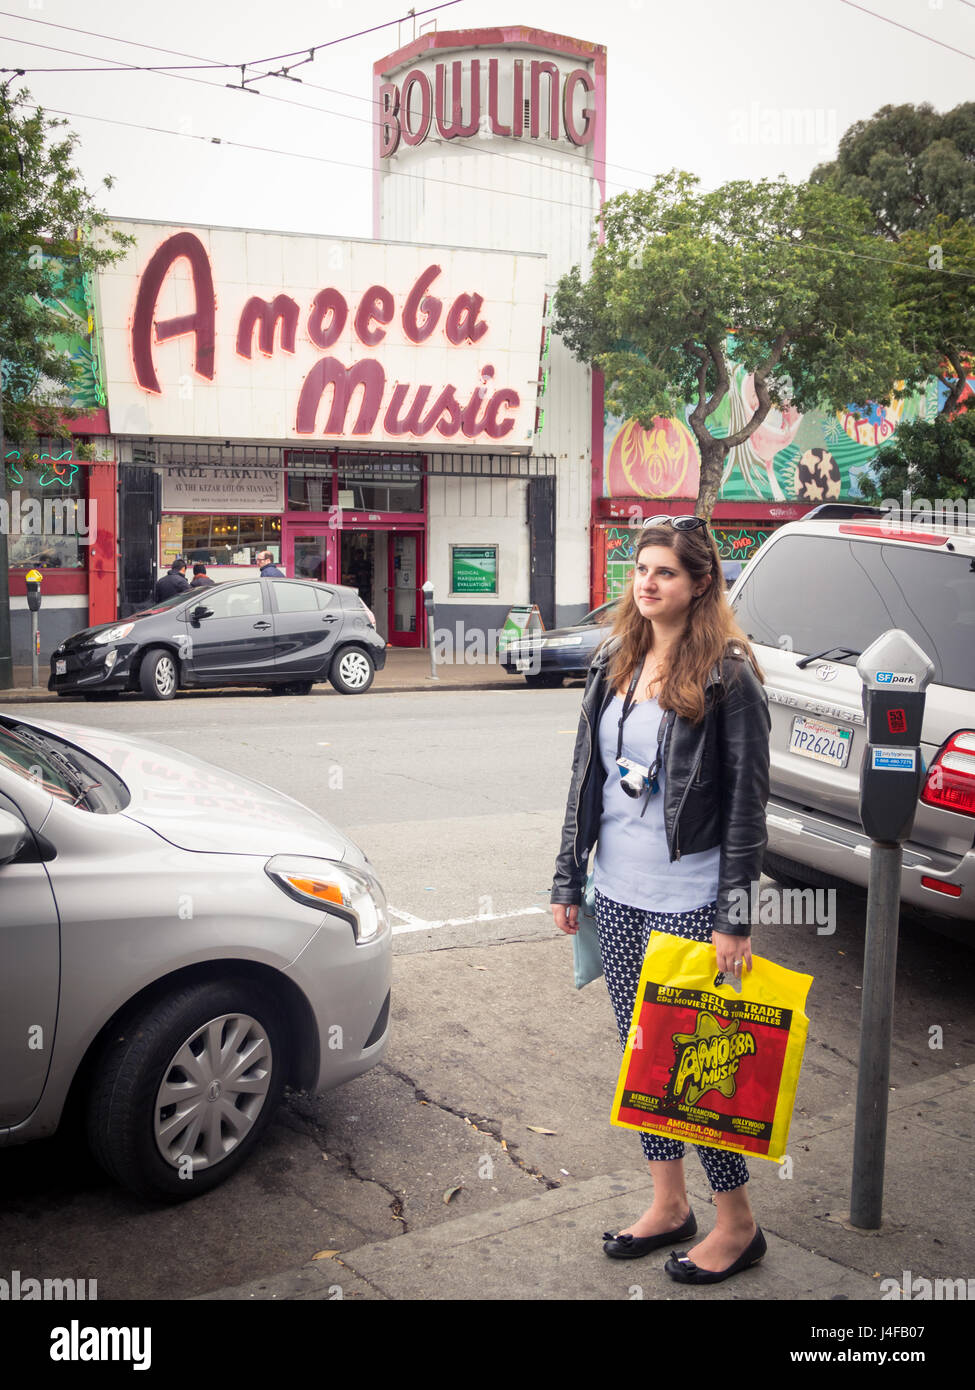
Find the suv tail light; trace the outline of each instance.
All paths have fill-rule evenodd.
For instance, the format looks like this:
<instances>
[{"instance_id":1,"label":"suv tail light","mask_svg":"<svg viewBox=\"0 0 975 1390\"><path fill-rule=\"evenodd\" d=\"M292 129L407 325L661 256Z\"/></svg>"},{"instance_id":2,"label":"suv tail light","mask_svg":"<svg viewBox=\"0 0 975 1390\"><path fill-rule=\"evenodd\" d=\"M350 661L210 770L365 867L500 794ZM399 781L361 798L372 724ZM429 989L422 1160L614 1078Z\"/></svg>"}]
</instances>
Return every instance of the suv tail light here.
<instances>
[{"instance_id":1,"label":"suv tail light","mask_svg":"<svg viewBox=\"0 0 975 1390\"><path fill-rule=\"evenodd\" d=\"M975 730L963 730L952 735L942 747L929 768L920 799L923 803L964 814L975 816Z\"/></svg>"}]
</instances>

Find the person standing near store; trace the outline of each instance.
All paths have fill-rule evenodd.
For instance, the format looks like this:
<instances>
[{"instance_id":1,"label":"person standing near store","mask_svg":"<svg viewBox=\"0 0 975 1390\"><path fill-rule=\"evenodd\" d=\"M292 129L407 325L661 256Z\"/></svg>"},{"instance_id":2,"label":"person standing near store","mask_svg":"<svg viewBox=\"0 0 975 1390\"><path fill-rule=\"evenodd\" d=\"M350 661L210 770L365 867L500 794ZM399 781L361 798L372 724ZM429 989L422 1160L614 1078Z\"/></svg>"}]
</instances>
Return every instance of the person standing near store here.
<instances>
[{"instance_id":1,"label":"person standing near store","mask_svg":"<svg viewBox=\"0 0 975 1390\"><path fill-rule=\"evenodd\" d=\"M766 838L770 724L762 674L728 604L717 550L702 518L661 516L646 522L637 544L633 581L619 602L610 636L594 657L584 695L564 828L551 897L555 925L574 935L591 849L598 842L594 870L596 916L603 966L623 1047L627 1041L642 964L652 930L664 931L715 946L717 971L736 976L751 968L750 928L728 912L760 877ZM741 1155L695 1145L714 1193L716 1227L688 1251L673 1250L664 1268L679 1283L718 1283L761 1259L767 1247L747 1197L748 1170ZM630 1259L688 1241L698 1233L685 1188L682 1142L644 1133L640 1138L653 1180L653 1204L623 1232L605 1234L604 1252L611 1258Z\"/></svg>"},{"instance_id":2,"label":"person standing near store","mask_svg":"<svg viewBox=\"0 0 975 1390\"><path fill-rule=\"evenodd\" d=\"M202 563L198 563L193 565L193 571L194 577L190 584L190 588L196 588L215 587L215 582L207 575L206 566Z\"/></svg>"},{"instance_id":3,"label":"person standing near store","mask_svg":"<svg viewBox=\"0 0 975 1390\"><path fill-rule=\"evenodd\" d=\"M187 562L183 557L177 557L173 562L169 572L157 582L154 598L156 602L161 602L187 590L190 586L185 577Z\"/></svg>"},{"instance_id":4,"label":"person standing near store","mask_svg":"<svg viewBox=\"0 0 975 1390\"><path fill-rule=\"evenodd\" d=\"M283 571L277 567L270 552L264 551L257 555L256 562L260 567L260 571L261 577L280 578L285 577Z\"/></svg>"}]
</instances>

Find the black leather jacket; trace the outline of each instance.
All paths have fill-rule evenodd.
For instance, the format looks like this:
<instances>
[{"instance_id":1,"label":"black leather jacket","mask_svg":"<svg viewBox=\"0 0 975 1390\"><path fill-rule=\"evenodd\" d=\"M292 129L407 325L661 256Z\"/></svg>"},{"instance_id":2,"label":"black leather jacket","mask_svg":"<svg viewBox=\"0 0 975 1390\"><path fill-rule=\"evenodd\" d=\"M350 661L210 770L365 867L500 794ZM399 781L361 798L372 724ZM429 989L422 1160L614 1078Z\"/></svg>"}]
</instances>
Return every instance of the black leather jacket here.
<instances>
[{"instance_id":1,"label":"black leather jacket","mask_svg":"<svg viewBox=\"0 0 975 1390\"><path fill-rule=\"evenodd\" d=\"M769 792L769 743L770 723L765 692L741 646L732 643L725 658L711 670L706 689L707 710L702 723L695 725L677 716L664 743L664 819L670 861L721 845L716 930L743 937L749 936L748 907L752 899L749 886L760 877L767 838L765 808ZM608 642L596 653L587 680L574 754L572 778L551 896L552 904L580 904L590 853L598 838L605 773L598 750L598 724L615 691L606 679L611 647Z\"/></svg>"}]
</instances>

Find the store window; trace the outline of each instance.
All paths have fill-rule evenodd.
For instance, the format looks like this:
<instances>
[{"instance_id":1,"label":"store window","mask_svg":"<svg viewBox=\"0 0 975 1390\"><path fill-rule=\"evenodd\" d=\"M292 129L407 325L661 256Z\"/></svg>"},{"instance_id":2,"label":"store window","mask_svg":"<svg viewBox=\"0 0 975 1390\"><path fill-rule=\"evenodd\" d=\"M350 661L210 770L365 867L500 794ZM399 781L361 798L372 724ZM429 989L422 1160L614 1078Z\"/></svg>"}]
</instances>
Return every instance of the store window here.
<instances>
[{"instance_id":1,"label":"store window","mask_svg":"<svg viewBox=\"0 0 975 1390\"><path fill-rule=\"evenodd\" d=\"M0 522L7 536L9 568L13 570L40 569L80 569L86 565L88 550L95 537L95 519L85 498L85 472L75 463L62 463L56 468L49 462L43 461L34 467L11 470L13 479L0 494Z\"/></svg>"},{"instance_id":2,"label":"store window","mask_svg":"<svg viewBox=\"0 0 975 1390\"><path fill-rule=\"evenodd\" d=\"M281 518L272 516L185 513L181 515L164 515L161 524L161 564L166 567L178 556L184 556L190 563L199 562L213 566L255 565L257 553L268 550L276 560L280 559Z\"/></svg>"},{"instance_id":3,"label":"store window","mask_svg":"<svg viewBox=\"0 0 975 1390\"><path fill-rule=\"evenodd\" d=\"M331 506L332 490L332 473L311 472L288 469L287 504L289 510L296 511L327 512Z\"/></svg>"},{"instance_id":4,"label":"store window","mask_svg":"<svg viewBox=\"0 0 975 1390\"><path fill-rule=\"evenodd\" d=\"M353 459L346 455L338 457L338 502L343 509L418 513L423 511L422 474L418 459L409 457L389 459L362 453Z\"/></svg>"}]
</instances>

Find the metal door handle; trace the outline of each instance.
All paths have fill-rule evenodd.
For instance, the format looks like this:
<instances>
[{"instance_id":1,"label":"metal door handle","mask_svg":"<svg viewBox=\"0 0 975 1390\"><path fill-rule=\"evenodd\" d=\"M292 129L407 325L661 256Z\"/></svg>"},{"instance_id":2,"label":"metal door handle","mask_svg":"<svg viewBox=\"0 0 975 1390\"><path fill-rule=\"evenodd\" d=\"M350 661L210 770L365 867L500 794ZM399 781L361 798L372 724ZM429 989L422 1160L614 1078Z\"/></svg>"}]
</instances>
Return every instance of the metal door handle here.
<instances>
[{"instance_id":1,"label":"metal door handle","mask_svg":"<svg viewBox=\"0 0 975 1390\"><path fill-rule=\"evenodd\" d=\"M271 623L264 621L259 621L254 624L254 629L266 629L271 627Z\"/></svg>"}]
</instances>

